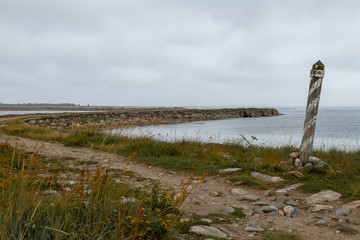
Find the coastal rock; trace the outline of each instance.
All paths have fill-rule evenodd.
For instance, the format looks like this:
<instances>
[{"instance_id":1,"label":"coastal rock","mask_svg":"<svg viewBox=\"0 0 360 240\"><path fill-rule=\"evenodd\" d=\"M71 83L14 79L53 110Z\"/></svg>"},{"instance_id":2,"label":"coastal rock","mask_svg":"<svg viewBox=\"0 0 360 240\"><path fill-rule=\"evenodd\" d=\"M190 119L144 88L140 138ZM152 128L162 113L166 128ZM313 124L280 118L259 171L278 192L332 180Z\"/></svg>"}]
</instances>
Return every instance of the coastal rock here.
<instances>
[{"instance_id":1,"label":"coastal rock","mask_svg":"<svg viewBox=\"0 0 360 240\"><path fill-rule=\"evenodd\" d=\"M230 173L242 170L241 168L226 168L228 169L223 169L219 170L220 175L221 174Z\"/></svg>"},{"instance_id":2,"label":"coastal rock","mask_svg":"<svg viewBox=\"0 0 360 240\"><path fill-rule=\"evenodd\" d=\"M244 195L248 194L248 191L245 190L241 188L234 188L231 190L231 194L236 195Z\"/></svg>"},{"instance_id":3,"label":"coastal rock","mask_svg":"<svg viewBox=\"0 0 360 240\"><path fill-rule=\"evenodd\" d=\"M260 228L256 227L248 227L250 226L243 228L244 231L251 232L263 232L264 230L265 229L258 227Z\"/></svg>"},{"instance_id":4,"label":"coastal rock","mask_svg":"<svg viewBox=\"0 0 360 240\"><path fill-rule=\"evenodd\" d=\"M280 205L284 204L284 200L280 199L279 200L275 200L270 202L271 205Z\"/></svg>"},{"instance_id":5,"label":"coastal rock","mask_svg":"<svg viewBox=\"0 0 360 240\"><path fill-rule=\"evenodd\" d=\"M323 205L317 204L312 206L311 205L310 211L313 212L317 212L325 210L329 210L333 209L333 207L329 205Z\"/></svg>"},{"instance_id":6,"label":"coastal rock","mask_svg":"<svg viewBox=\"0 0 360 240\"><path fill-rule=\"evenodd\" d=\"M291 206L285 206L283 209L283 210L285 214L285 216L291 216L291 214L295 209Z\"/></svg>"},{"instance_id":7,"label":"coastal rock","mask_svg":"<svg viewBox=\"0 0 360 240\"><path fill-rule=\"evenodd\" d=\"M316 220L315 225L322 227L327 225L327 222L324 220L322 219L317 221Z\"/></svg>"},{"instance_id":8,"label":"coastal rock","mask_svg":"<svg viewBox=\"0 0 360 240\"><path fill-rule=\"evenodd\" d=\"M352 234L359 233L359 230L353 227L349 226L343 226L339 229L341 232L354 233Z\"/></svg>"},{"instance_id":9,"label":"coastal rock","mask_svg":"<svg viewBox=\"0 0 360 240\"><path fill-rule=\"evenodd\" d=\"M272 205L268 206L264 206L260 208L264 213L277 212L278 212L278 208L275 206Z\"/></svg>"},{"instance_id":10,"label":"coastal rock","mask_svg":"<svg viewBox=\"0 0 360 240\"><path fill-rule=\"evenodd\" d=\"M350 208L346 208L346 207L344 208L340 208L336 210L336 215L338 216L342 216L349 215L351 213L351 209Z\"/></svg>"},{"instance_id":11,"label":"coastal rock","mask_svg":"<svg viewBox=\"0 0 360 240\"><path fill-rule=\"evenodd\" d=\"M264 214L264 210L263 212L261 208L254 207L252 210L254 213L262 215Z\"/></svg>"},{"instance_id":12,"label":"coastal rock","mask_svg":"<svg viewBox=\"0 0 360 240\"><path fill-rule=\"evenodd\" d=\"M197 226L192 226L189 231L189 232L194 233L200 235L215 237L224 239L224 238L228 237L226 236L228 235L218 229L217 228L203 225L199 225Z\"/></svg>"},{"instance_id":13,"label":"coastal rock","mask_svg":"<svg viewBox=\"0 0 360 240\"><path fill-rule=\"evenodd\" d=\"M230 214L235 212L235 209L231 207L226 207L228 208L224 208L219 211L225 213Z\"/></svg>"},{"instance_id":14,"label":"coastal rock","mask_svg":"<svg viewBox=\"0 0 360 240\"><path fill-rule=\"evenodd\" d=\"M257 227L258 226L258 222L255 220L251 220L253 221L250 221L246 224L250 227Z\"/></svg>"},{"instance_id":15,"label":"coastal rock","mask_svg":"<svg viewBox=\"0 0 360 240\"><path fill-rule=\"evenodd\" d=\"M274 176L272 176L256 172L251 172L251 176L258 179L268 182L274 182L272 183L279 182L283 181L285 180L280 177Z\"/></svg>"},{"instance_id":16,"label":"coastal rock","mask_svg":"<svg viewBox=\"0 0 360 240\"><path fill-rule=\"evenodd\" d=\"M245 195L238 198L239 201L245 201L254 202L260 199L259 198L259 197L255 195Z\"/></svg>"},{"instance_id":17,"label":"coastal rock","mask_svg":"<svg viewBox=\"0 0 360 240\"><path fill-rule=\"evenodd\" d=\"M291 199L287 201L286 204L288 205L295 206L295 207L300 205L301 204L297 202Z\"/></svg>"},{"instance_id":18,"label":"coastal rock","mask_svg":"<svg viewBox=\"0 0 360 240\"><path fill-rule=\"evenodd\" d=\"M356 208L360 207L360 200L355 201L351 202L350 202L343 205L344 208L356 209Z\"/></svg>"},{"instance_id":19,"label":"coastal rock","mask_svg":"<svg viewBox=\"0 0 360 240\"><path fill-rule=\"evenodd\" d=\"M303 185L302 183L296 183L298 184L294 184L282 189L277 190L276 192L279 193L285 193L289 191L297 188Z\"/></svg>"},{"instance_id":20,"label":"coastal rock","mask_svg":"<svg viewBox=\"0 0 360 240\"><path fill-rule=\"evenodd\" d=\"M320 203L329 202L337 200L341 197L341 194L330 190L324 190L326 191L322 191L307 198L306 197L306 202L309 204L315 204Z\"/></svg>"}]
</instances>

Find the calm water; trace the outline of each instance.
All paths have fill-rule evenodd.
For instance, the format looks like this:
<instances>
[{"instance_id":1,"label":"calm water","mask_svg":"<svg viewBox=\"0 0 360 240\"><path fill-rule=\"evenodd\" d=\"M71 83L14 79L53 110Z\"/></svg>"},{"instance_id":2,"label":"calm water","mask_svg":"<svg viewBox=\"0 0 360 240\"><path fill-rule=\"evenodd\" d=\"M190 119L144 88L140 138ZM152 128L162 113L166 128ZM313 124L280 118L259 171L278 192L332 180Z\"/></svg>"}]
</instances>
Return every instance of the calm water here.
<instances>
[{"instance_id":1,"label":"calm water","mask_svg":"<svg viewBox=\"0 0 360 240\"><path fill-rule=\"evenodd\" d=\"M220 143L228 141L241 141L242 136L252 141L252 144L274 146L289 144L299 147L301 141L303 124L305 116L305 108L290 108L278 108L279 112L286 115L273 117L259 118L245 118L205 121L200 121L178 124L147 126L135 127L132 129L115 129L112 133L120 133L135 136L151 136L157 139L168 141L187 139L209 142L215 142ZM314 144L315 148L326 148L335 147L347 150L360 149L360 107L322 107L319 111ZM258 140L252 140L252 135Z\"/></svg>"}]
</instances>

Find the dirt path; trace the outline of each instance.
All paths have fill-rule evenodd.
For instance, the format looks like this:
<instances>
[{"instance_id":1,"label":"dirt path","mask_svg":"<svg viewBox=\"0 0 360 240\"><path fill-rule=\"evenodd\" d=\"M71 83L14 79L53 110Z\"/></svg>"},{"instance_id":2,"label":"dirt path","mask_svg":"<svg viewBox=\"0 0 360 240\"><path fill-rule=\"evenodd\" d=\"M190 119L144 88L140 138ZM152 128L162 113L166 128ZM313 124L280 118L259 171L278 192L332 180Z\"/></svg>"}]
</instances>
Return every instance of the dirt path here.
<instances>
[{"instance_id":1,"label":"dirt path","mask_svg":"<svg viewBox=\"0 0 360 240\"><path fill-rule=\"evenodd\" d=\"M360 230L360 227L345 223L351 219L360 222L360 211L356 209L348 216L335 216L335 209L339 208L345 203L341 199L327 204L333 206L332 212L324 212L310 213L309 207L304 201L305 198L311 195L300 190L292 190L285 195L278 193L274 196L265 196L263 190L253 189L247 186L235 186L227 180L225 175L218 175L216 176L207 176L204 183L197 184L195 182L190 186L194 187L184 205L184 218L190 218L193 214L207 218L209 213L225 213L230 212L232 208L241 208L247 216L242 219L232 219L231 222L219 224L211 224L211 226L217 227L221 227L230 232L236 237L230 239L251 239L255 234L242 230L248 225L249 221L256 221L258 226L267 230L278 230L291 232L296 231L302 236L304 240L309 239L342 239L340 240L360 239L360 235L347 234L337 231L339 227L344 224ZM189 174L171 172L163 168L156 166L151 166L144 164L134 164L132 161L128 167L127 164L128 158L116 154L103 152L87 148L67 147L58 143L38 141L30 139L8 136L0 133L0 142L7 142L13 146L17 146L27 151L34 151L39 150L40 154L50 158L65 158L72 159L65 162L70 166L75 167L74 162L85 161L94 161L98 162L97 166L108 167L111 169L127 169L136 173L137 176L141 176L144 181L134 181L132 184L136 187L145 188L145 183L151 181L157 181L160 187L167 190L173 190L176 192L181 192L181 184L182 178L186 183L190 176ZM254 203L248 202L243 202L238 200L239 196L231 193L233 188L240 188L247 191L251 194L258 196L260 201L268 204L272 201L277 200L283 200L285 202L291 199L300 203L294 208L299 212L297 216L293 218L268 214L256 214L251 210L255 207ZM313 223L325 217L330 219L325 218L328 226L320 227ZM285 204L280 204L278 208L283 207ZM0 119L1 122L8 119ZM278 189L269 189L275 191Z\"/></svg>"}]
</instances>

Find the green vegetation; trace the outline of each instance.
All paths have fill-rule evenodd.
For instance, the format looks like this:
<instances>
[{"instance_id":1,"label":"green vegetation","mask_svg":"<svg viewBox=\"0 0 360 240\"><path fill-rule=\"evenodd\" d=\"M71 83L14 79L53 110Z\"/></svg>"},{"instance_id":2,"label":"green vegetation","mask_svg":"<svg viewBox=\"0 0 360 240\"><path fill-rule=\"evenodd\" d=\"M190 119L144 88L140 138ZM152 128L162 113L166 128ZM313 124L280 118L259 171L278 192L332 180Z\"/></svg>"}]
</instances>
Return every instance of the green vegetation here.
<instances>
[{"instance_id":1,"label":"green vegetation","mask_svg":"<svg viewBox=\"0 0 360 240\"><path fill-rule=\"evenodd\" d=\"M105 170L92 172L87 169L81 170L76 174L61 166L57 168L51 166L52 172L47 168L43 158L36 153L26 153L20 152L6 144L0 143L0 239L7 239L151 239L180 239L178 232L182 231L183 226L179 224L180 206L186 195L184 191L182 197L174 199L174 195L169 195L161 191L154 185L150 194L128 188L122 184L118 184L112 180L113 176ZM68 187L59 183L61 179L56 178L63 173L73 175L77 181ZM62 165L51 160L46 163Z\"/></svg>"},{"instance_id":2,"label":"green vegetation","mask_svg":"<svg viewBox=\"0 0 360 240\"><path fill-rule=\"evenodd\" d=\"M350 200L360 198L360 151L347 152L335 149L314 151L313 155L322 159L332 166L334 172L324 168L311 168L303 171L304 177L299 180L285 174L288 169L279 163L288 159L288 154L297 150L292 146L268 147L254 147L249 140L245 139L241 142L224 144L202 143L194 141L188 141L166 142L155 140L150 137L132 138L122 135L117 136L104 133L104 129L77 128L64 130L53 130L49 128L26 126L19 120L14 120L6 123L2 130L7 134L49 141L57 141L69 146L91 147L99 150L117 153L126 157L136 151L138 161L162 166L169 169L187 171L194 173L203 173L216 174L220 168L239 167L242 171L227 175L231 181L242 181L246 184L259 188L281 187L288 184L298 182L304 183L303 189L311 191L318 191L324 189L330 189L341 193ZM267 183L250 177L251 170L284 178L287 181L280 183ZM262 159L255 162L255 158Z\"/></svg>"},{"instance_id":3,"label":"green vegetation","mask_svg":"<svg viewBox=\"0 0 360 240\"><path fill-rule=\"evenodd\" d=\"M301 240L301 238L298 234L294 233L280 232L279 231L273 232L267 231L263 233L262 233L261 237L257 239L262 240Z\"/></svg>"}]
</instances>

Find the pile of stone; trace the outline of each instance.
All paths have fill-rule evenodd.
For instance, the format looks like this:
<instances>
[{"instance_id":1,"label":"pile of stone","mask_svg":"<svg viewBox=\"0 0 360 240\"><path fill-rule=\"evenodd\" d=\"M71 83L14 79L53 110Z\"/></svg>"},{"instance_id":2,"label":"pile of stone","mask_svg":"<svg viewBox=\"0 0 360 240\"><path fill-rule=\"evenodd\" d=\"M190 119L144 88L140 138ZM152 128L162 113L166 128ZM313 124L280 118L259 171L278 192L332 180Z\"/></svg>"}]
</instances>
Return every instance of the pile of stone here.
<instances>
[{"instance_id":1,"label":"pile of stone","mask_svg":"<svg viewBox=\"0 0 360 240\"><path fill-rule=\"evenodd\" d=\"M306 168L313 167L324 168L322 167L328 168L331 172L332 170L333 172L332 167L322 160L316 157L310 156L308 160L306 162L301 160L300 161L299 155L301 155L297 152L293 152L289 154L289 159L285 162L288 167L298 169L296 170L301 170Z\"/></svg>"}]
</instances>

